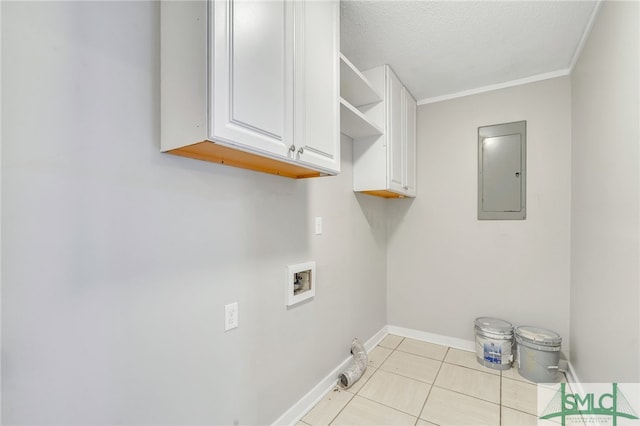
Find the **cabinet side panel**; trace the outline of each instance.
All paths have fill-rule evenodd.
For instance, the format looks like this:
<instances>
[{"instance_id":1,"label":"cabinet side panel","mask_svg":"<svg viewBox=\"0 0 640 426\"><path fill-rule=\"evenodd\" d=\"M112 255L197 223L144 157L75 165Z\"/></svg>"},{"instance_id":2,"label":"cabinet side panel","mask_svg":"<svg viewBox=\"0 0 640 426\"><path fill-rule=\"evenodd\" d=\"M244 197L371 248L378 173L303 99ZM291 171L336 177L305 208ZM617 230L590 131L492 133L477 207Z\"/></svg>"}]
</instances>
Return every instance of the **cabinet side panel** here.
<instances>
[{"instance_id":1,"label":"cabinet side panel","mask_svg":"<svg viewBox=\"0 0 640 426\"><path fill-rule=\"evenodd\" d=\"M354 139L353 142L353 173L354 191L365 191L386 189L386 156L385 135Z\"/></svg>"},{"instance_id":2,"label":"cabinet side panel","mask_svg":"<svg viewBox=\"0 0 640 426\"><path fill-rule=\"evenodd\" d=\"M406 111L405 122L406 127L405 134L406 152L405 159L406 163L405 178L405 185L407 188L407 196L416 196L417 188L417 168L416 164L417 160L416 127L417 106L416 101L409 92L405 88L405 113Z\"/></svg>"},{"instance_id":3,"label":"cabinet side panel","mask_svg":"<svg viewBox=\"0 0 640 426\"><path fill-rule=\"evenodd\" d=\"M354 191L366 191L387 189L387 177L386 179L387 163L385 104L386 100L384 100L373 107L368 109L366 114L381 126L383 130L383 135L356 139L353 142L353 169ZM385 93L385 65L361 72L381 95Z\"/></svg>"},{"instance_id":4,"label":"cabinet side panel","mask_svg":"<svg viewBox=\"0 0 640 426\"><path fill-rule=\"evenodd\" d=\"M206 100L207 45L206 14L207 6L205 1L162 1L161 6L161 150L165 151L206 139L207 118L206 113L207 107Z\"/></svg>"},{"instance_id":5,"label":"cabinet side panel","mask_svg":"<svg viewBox=\"0 0 640 426\"><path fill-rule=\"evenodd\" d=\"M387 112L387 124L386 129L388 148L388 188L404 193L404 169L405 147L403 142L404 130L403 116L404 118L403 107L402 83L389 67L387 67L387 90L385 99L385 103Z\"/></svg>"}]
</instances>

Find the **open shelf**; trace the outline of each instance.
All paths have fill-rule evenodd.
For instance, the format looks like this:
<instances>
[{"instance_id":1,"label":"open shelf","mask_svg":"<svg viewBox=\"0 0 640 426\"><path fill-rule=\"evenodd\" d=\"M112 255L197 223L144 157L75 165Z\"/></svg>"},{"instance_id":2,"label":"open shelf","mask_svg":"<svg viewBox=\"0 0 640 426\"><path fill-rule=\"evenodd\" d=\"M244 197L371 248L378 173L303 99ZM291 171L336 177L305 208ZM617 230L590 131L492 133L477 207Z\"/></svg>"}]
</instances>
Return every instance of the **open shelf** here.
<instances>
[{"instance_id":1,"label":"open shelf","mask_svg":"<svg viewBox=\"0 0 640 426\"><path fill-rule=\"evenodd\" d=\"M365 115L359 110L341 97L340 101L341 105L340 111L341 127L341 132L354 139L363 137L380 135L384 132Z\"/></svg>"},{"instance_id":2,"label":"open shelf","mask_svg":"<svg viewBox=\"0 0 640 426\"><path fill-rule=\"evenodd\" d=\"M381 125L372 120L371 114L366 112L373 106L383 101L382 97L373 86L365 75L360 71L341 53L340 56L340 102L341 132L346 135L354 139L371 136L381 135L383 132Z\"/></svg>"},{"instance_id":3,"label":"open shelf","mask_svg":"<svg viewBox=\"0 0 640 426\"><path fill-rule=\"evenodd\" d=\"M341 61L340 76L340 93L342 98L355 107L382 101L382 97L373 87L365 76L342 54L340 56Z\"/></svg>"}]
</instances>

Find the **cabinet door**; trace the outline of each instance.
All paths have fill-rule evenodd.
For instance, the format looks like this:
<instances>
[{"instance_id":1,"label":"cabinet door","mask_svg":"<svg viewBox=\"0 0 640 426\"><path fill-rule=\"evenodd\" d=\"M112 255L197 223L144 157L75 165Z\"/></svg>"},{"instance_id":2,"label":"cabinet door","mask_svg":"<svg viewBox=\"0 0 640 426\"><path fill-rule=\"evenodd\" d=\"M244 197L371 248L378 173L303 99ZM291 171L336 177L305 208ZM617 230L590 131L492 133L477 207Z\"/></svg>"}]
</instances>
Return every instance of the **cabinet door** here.
<instances>
[{"instance_id":1,"label":"cabinet door","mask_svg":"<svg viewBox=\"0 0 640 426\"><path fill-rule=\"evenodd\" d=\"M401 82L391 69L387 67L386 101L387 117L387 133L386 137L388 157L387 160L387 175L389 188L399 193L404 193L404 159L405 155L404 151L403 134L403 101L402 91L403 87Z\"/></svg>"},{"instance_id":2,"label":"cabinet door","mask_svg":"<svg viewBox=\"0 0 640 426\"><path fill-rule=\"evenodd\" d=\"M339 1L325 1L295 1L296 28L295 85L296 101L294 111L294 143L296 147L296 158L302 163L336 172L340 171L339 84Z\"/></svg>"},{"instance_id":3,"label":"cabinet door","mask_svg":"<svg viewBox=\"0 0 640 426\"><path fill-rule=\"evenodd\" d=\"M282 157L288 155L293 138L292 106L293 102L293 2L286 1L212 0L209 5L213 27L210 32L212 50L209 57L213 59L210 64L210 89L210 138L268 155Z\"/></svg>"},{"instance_id":4,"label":"cabinet door","mask_svg":"<svg viewBox=\"0 0 640 426\"><path fill-rule=\"evenodd\" d=\"M415 100L408 91L403 86L404 113L405 111L404 122L405 124L404 129L405 165L404 187L407 196L416 196L416 183L417 179L416 172L416 124L417 104Z\"/></svg>"}]
</instances>

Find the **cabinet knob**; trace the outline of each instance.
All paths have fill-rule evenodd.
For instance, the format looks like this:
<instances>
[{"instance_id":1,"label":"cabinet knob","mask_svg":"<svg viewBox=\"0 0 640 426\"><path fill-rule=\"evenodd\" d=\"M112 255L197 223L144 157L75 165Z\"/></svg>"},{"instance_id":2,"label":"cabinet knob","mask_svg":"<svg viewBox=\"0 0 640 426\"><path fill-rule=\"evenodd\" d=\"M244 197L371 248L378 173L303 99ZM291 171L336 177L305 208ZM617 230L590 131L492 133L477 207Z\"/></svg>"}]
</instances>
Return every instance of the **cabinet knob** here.
<instances>
[{"instance_id":1,"label":"cabinet knob","mask_svg":"<svg viewBox=\"0 0 640 426\"><path fill-rule=\"evenodd\" d=\"M300 147L298 151L298 154L303 154L304 150L303 147Z\"/></svg>"},{"instance_id":2,"label":"cabinet knob","mask_svg":"<svg viewBox=\"0 0 640 426\"><path fill-rule=\"evenodd\" d=\"M294 146L296 145L291 145L291 147L289 149L290 152L295 152L296 147Z\"/></svg>"}]
</instances>

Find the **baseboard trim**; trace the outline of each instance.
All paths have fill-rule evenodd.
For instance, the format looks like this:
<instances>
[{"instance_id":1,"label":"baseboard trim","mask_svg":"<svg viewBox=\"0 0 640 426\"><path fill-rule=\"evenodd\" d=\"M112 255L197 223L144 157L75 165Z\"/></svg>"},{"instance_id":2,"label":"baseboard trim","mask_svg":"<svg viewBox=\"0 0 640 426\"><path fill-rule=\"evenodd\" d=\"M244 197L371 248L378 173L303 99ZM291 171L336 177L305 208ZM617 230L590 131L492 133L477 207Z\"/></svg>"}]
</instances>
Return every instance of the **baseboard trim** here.
<instances>
[{"instance_id":1,"label":"baseboard trim","mask_svg":"<svg viewBox=\"0 0 640 426\"><path fill-rule=\"evenodd\" d=\"M271 424L274 425L294 425L329 392L336 386L337 382L338 374L348 367L351 363L354 357L350 356L342 362L323 379L281 416ZM371 352L389 333L387 325L382 328L363 344L367 352Z\"/></svg>"},{"instance_id":2,"label":"baseboard trim","mask_svg":"<svg viewBox=\"0 0 640 426\"><path fill-rule=\"evenodd\" d=\"M574 367L569 361L567 364L567 368L565 372L566 377L568 382L570 383L572 392L581 394L582 395L585 393L583 388L582 383L578 377Z\"/></svg>"},{"instance_id":3,"label":"baseboard trim","mask_svg":"<svg viewBox=\"0 0 640 426\"><path fill-rule=\"evenodd\" d=\"M371 337L368 341L363 344L368 354L389 334L388 327L389 326L385 326ZM351 360L351 357L348 358Z\"/></svg>"},{"instance_id":4,"label":"baseboard trim","mask_svg":"<svg viewBox=\"0 0 640 426\"><path fill-rule=\"evenodd\" d=\"M410 338L440 345L447 346L466 351L475 352L475 342L471 340L467 340L428 332L396 326L388 325L388 333L404 337Z\"/></svg>"}]
</instances>

